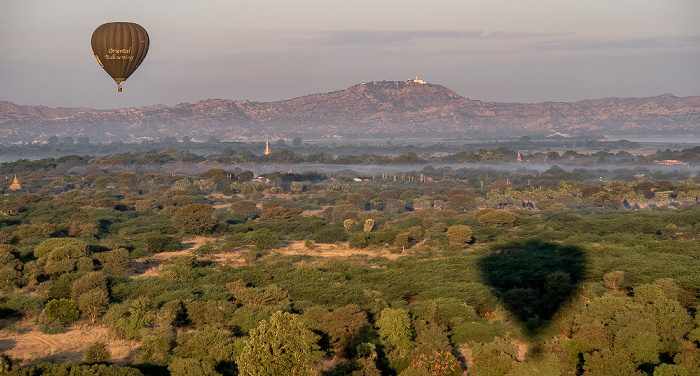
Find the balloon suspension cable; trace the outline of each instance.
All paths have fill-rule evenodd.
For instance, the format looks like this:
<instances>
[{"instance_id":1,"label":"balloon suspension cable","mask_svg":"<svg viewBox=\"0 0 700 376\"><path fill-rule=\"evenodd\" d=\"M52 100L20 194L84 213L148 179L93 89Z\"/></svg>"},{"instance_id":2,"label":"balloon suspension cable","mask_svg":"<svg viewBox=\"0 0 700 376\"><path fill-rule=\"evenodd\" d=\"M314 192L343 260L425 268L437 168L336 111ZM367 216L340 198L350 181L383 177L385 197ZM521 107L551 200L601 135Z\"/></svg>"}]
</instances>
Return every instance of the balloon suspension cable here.
<instances>
[{"instance_id":1,"label":"balloon suspension cable","mask_svg":"<svg viewBox=\"0 0 700 376\"><path fill-rule=\"evenodd\" d=\"M120 92L122 92L122 88L121 84L118 84L118 92L122 93Z\"/></svg>"}]
</instances>

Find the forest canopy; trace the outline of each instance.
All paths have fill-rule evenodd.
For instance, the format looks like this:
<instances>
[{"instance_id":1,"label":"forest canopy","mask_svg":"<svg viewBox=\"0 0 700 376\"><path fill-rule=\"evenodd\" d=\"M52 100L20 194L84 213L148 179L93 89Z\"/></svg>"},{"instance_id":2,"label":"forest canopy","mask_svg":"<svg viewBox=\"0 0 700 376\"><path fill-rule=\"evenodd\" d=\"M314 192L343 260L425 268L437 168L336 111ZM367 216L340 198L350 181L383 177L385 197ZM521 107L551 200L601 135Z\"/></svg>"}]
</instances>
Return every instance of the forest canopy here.
<instances>
[{"instance_id":1,"label":"forest canopy","mask_svg":"<svg viewBox=\"0 0 700 376\"><path fill-rule=\"evenodd\" d=\"M2 163L0 171L9 176L0 199L0 371L12 374L217 375L279 374L289 370L306 375L506 375L536 374L603 375L612 374L697 375L700 368L700 186L690 170L661 170L650 164L625 168L621 160L637 158L628 153L520 153L520 157L558 160L542 172L526 168L499 169L492 163L512 163L519 152L502 147L457 153L438 158L480 163L467 166L439 165L437 157L408 151L394 156L300 154L288 148L265 157L234 149L204 156L172 147L164 150L132 151L90 157L77 155ZM392 167L392 172L351 169L255 172L255 164L264 159L297 163L342 161ZM21 340L32 334L53 344L72 334L72 344L50 350L65 357L22 353ZM83 341L77 333L92 333L102 329L108 341ZM584 161L607 159L621 164L610 170ZM9 188L15 173L22 188ZM700 150L688 149L684 158L700 154ZM120 354L117 342L131 350ZM581 166L564 164L581 159Z\"/></svg>"}]
</instances>

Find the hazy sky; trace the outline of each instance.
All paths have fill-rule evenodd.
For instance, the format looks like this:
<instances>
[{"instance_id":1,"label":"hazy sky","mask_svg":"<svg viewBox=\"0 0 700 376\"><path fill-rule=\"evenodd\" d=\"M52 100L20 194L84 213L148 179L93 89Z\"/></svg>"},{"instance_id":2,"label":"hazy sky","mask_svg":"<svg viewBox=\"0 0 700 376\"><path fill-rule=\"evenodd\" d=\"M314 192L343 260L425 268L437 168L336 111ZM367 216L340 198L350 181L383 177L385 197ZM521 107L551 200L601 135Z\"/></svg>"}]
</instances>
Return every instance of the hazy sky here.
<instances>
[{"instance_id":1,"label":"hazy sky","mask_svg":"<svg viewBox=\"0 0 700 376\"><path fill-rule=\"evenodd\" d=\"M659 95L668 92L679 96L700 95L700 1L696 0L280 0L113 0L0 0L0 99L20 104L107 109L190 102L210 98L245 99L257 101L271 101L343 89L363 81L404 80L417 75L428 82L443 85L468 98L504 102L569 101L607 97L638 97ZM137 22L147 30L152 43L144 63L123 85L124 93L117 93L116 84L98 65L91 53L90 38L96 26L113 21Z\"/></svg>"}]
</instances>

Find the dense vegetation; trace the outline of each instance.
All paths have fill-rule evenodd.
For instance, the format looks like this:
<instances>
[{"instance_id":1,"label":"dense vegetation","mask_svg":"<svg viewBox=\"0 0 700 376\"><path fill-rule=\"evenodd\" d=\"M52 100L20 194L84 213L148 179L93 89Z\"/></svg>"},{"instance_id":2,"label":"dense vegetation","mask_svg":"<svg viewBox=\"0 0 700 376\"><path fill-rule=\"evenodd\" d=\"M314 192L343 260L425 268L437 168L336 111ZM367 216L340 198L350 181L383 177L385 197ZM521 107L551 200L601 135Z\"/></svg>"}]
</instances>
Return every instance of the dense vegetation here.
<instances>
[{"instance_id":1,"label":"dense vegetation","mask_svg":"<svg viewBox=\"0 0 700 376\"><path fill-rule=\"evenodd\" d=\"M405 165L429 161L430 157L407 153L395 157L300 155L285 149L265 157L232 150L205 157L178 148L90 157L71 156L4 163L0 168L4 174L17 174L24 188L4 191L0 199L0 315L3 335L13 336L33 328L47 334L62 333L77 325L107 326L115 337L139 342L141 348L124 367L112 366L107 343L95 343L86 349L82 363L38 364L0 355L0 371L16 375L67 374L276 375L295 369L295 374L354 375L559 375L700 375L700 209L700 188L687 171L661 172L648 167L603 171L595 166L566 170L556 165L541 173L523 168L508 172L487 165L461 168L425 166L418 172ZM343 158L357 165L372 158L408 171L371 175L344 169L332 175L317 172L256 174L238 167L210 167L215 163L236 163L246 159L320 163ZM517 152L501 148L446 156L458 162L512 161ZM547 159L600 159L601 155L551 153ZM321 250L331 246L349 249L345 257L326 257ZM306 253L284 252L283 247L302 242ZM142 270L155 267L158 275L144 276ZM194 238L204 245L189 248Z\"/></svg>"}]
</instances>

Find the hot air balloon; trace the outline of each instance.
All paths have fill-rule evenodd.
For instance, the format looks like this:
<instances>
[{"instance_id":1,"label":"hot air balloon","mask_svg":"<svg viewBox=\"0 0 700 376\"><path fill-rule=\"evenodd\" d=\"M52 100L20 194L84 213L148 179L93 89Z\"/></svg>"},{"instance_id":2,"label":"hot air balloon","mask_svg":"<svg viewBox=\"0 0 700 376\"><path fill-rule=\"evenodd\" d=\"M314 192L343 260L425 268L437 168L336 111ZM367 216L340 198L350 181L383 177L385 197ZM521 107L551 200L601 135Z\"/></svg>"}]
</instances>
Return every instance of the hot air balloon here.
<instances>
[{"instance_id":1,"label":"hot air balloon","mask_svg":"<svg viewBox=\"0 0 700 376\"><path fill-rule=\"evenodd\" d=\"M136 23L124 22L111 22L99 26L93 33L91 40L92 51L100 66L114 79L118 86L118 91L122 92L121 82L126 80L139 66L144 59L148 51L149 45L149 37L145 29Z\"/></svg>"}]
</instances>

